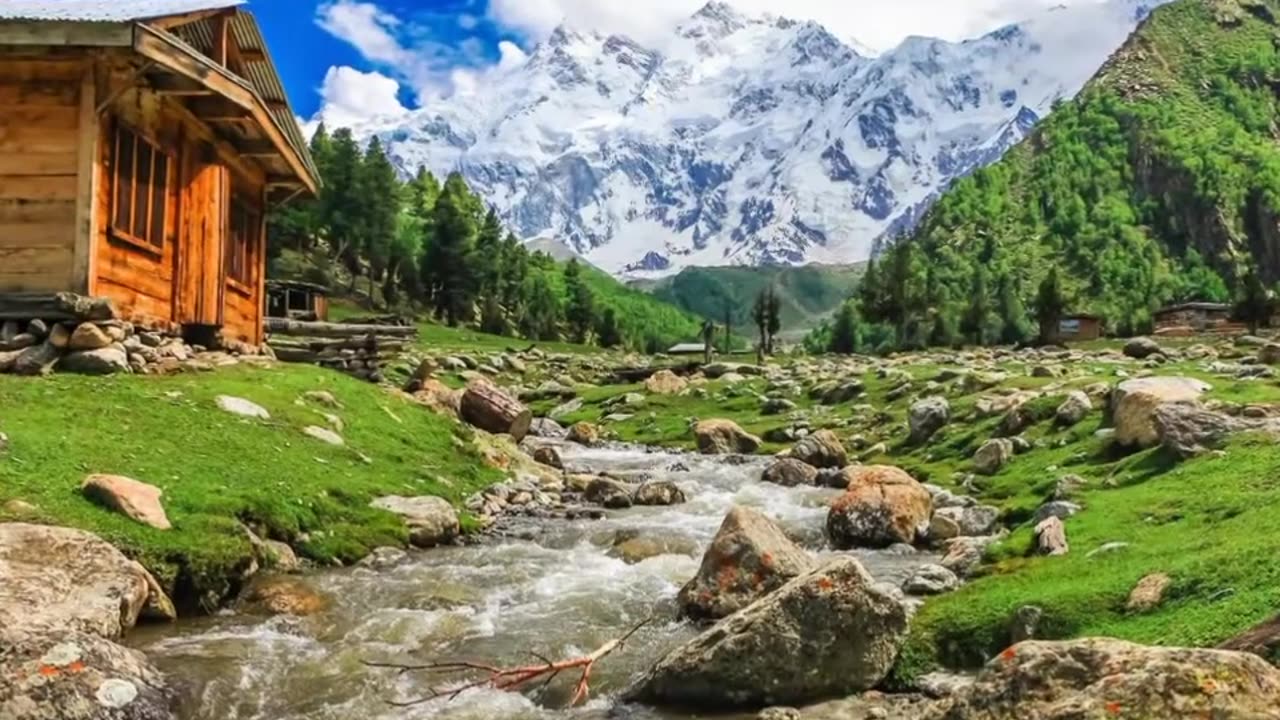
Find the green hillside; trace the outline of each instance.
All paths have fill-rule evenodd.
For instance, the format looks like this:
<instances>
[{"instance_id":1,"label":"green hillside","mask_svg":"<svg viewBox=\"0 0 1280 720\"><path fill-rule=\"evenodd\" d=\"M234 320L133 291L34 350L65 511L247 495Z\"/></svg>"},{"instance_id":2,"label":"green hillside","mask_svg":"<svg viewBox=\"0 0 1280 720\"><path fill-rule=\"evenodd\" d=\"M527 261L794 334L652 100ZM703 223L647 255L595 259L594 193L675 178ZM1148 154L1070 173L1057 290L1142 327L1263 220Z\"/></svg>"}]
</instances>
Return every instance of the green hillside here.
<instances>
[{"instance_id":1,"label":"green hillside","mask_svg":"<svg viewBox=\"0 0 1280 720\"><path fill-rule=\"evenodd\" d=\"M920 285L927 288L929 307L950 318L962 317L976 287L994 291L993 278L1009 277L1027 302L1050 267L1058 267L1075 308L1103 314L1112 330L1122 332L1145 330L1153 309L1171 300L1228 300L1252 266L1268 286L1280 279L1280 147L1275 143L1280 126L1277 0L1178 0L1157 10L1073 102L1063 104L1022 144L1001 161L956 184L929 212L911 241L923 257Z\"/></svg>"},{"instance_id":2,"label":"green hillside","mask_svg":"<svg viewBox=\"0 0 1280 720\"><path fill-rule=\"evenodd\" d=\"M650 288L654 296L681 309L722 322L727 308L731 309L734 325L745 329L751 326L751 309L756 296L768 286L773 285L782 303L783 338L800 335L834 310L850 293L861 271L861 265L809 265L801 267L706 267L688 268L676 275L659 281Z\"/></svg>"}]
</instances>

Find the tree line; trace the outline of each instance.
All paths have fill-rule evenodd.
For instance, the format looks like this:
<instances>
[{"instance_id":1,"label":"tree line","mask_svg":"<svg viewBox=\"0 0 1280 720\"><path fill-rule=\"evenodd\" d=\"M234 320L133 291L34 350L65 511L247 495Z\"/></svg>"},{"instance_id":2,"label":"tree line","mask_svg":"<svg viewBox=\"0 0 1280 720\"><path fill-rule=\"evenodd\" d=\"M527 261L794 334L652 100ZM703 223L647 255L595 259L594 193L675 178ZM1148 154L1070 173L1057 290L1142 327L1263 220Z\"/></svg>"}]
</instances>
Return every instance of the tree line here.
<instances>
[{"instance_id":1,"label":"tree line","mask_svg":"<svg viewBox=\"0 0 1280 720\"><path fill-rule=\"evenodd\" d=\"M609 278L572 260L562 265L545 253L530 251L455 171L442 181L423 167L411 178L403 181L376 135L363 148L347 127L330 133L322 124L311 138L310 149L323 184L318 197L288 205L271 215L270 255L277 260L288 251L322 261L309 269L315 280L333 286L342 275L348 292L365 294L374 306L428 313L449 326L469 325L487 333L547 341L568 340L610 347L624 346L650 348L697 336L696 320L623 288Z\"/></svg>"}]
</instances>

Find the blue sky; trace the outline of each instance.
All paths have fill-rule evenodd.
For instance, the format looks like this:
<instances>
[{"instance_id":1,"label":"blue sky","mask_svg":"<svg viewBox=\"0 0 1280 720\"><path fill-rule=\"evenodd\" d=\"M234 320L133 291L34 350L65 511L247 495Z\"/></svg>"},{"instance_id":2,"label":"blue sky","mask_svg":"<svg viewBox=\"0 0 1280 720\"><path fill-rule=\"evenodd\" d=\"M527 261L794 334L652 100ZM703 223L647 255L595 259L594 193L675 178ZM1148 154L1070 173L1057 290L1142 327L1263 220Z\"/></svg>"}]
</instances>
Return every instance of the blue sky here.
<instances>
[{"instance_id":1,"label":"blue sky","mask_svg":"<svg viewBox=\"0 0 1280 720\"><path fill-rule=\"evenodd\" d=\"M521 64L533 47L564 21L578 29L624 34L658 49L675 25L698 10L708 0L250 0L248 7L258 17L297 114L306 121L323 108L325 119L334 124L350 124L375 115L395 115L442 95L482 90L488 72ZM1054 4L1097 2L1105 0L728 0L737 10L754 15L765 13L819 21L839 36L874 51L890 49L908 35L927 35L955 40L975 36Z\"/></svg>"}]
</instances>

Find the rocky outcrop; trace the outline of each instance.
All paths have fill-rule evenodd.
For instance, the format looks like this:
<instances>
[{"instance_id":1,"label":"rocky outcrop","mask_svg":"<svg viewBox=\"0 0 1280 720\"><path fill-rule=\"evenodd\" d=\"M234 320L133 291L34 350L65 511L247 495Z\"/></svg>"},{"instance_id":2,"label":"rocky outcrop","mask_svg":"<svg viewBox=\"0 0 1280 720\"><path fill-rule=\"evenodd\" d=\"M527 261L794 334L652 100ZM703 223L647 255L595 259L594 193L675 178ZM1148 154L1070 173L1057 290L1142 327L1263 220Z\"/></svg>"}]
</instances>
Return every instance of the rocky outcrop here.
<instances>
[{"instance_id":1,"label":"rocky outcrop","mask_svg":"<svg viewBox=\"0 0 1280 720\"><path fill-rule=\"evenodd\" d=\"M720 455L735 454L754 454L761 446L761 439L748 433L733 421L724 419L712 419L698 422L692 430L700 453Z\"/></svg>"},{"instance_id":2,"label":"rocky outcrop","mask_svg":"<svg viewBox=\"0 0 1280 720\"><path fill-rule=\"evenodd\" d=\"M1211 411L1197 405L1177 403L1166 403L1157 407L1153 413L1152 424L1161 445L1179 457L1187 458L1223 447L1232 436L1249 431L1264 432L1280 437L1280 418L1249 418L1229 416L1222 413Z\"/></svg>"},{"instance_id":3,"label":"rocky outcrop","mask_svg":"<svg viewBox=\"0 0 1280 720\"><path fill-rule=\"evenodd\" d=\"M95 634L69 628L41 632L0 624L0 718L7 720L170 720L175 717L176 695L168 686L163 675L148 662L142 653L121 646Z\"/></svg>"},{"instance_id":4,"label":"rocky outcrop","mask_svg":"<svg viewBox=\"0 0 1280 720\"><path fill-rule=\"evenodd\" d=\"M371 501L370 506L399 515L404 521L409 531L410 542L417 547L427 548L450 542L460 533L460 524L456 511L450 503L442 498L431 496L408 497L394 496L384 496Z\"/></svg>"},{"instance_id":5,"label":"rocky outcrop","mask_svg":"<svg viewBox=\"0 0 1280 720\"><path fill-rule=\"evenodd\" d=\"M850 467L843 475L849 480L846 492L831 503L826 524L827 536L835 547L847 549L857 547L881 548L900 543L914 544L917 537L926 533L932 514L932 498L928 490L900 469L886 466Z\"/></svg>"},{"instance_id":6,"label":"rocky outcrop","mask_svg":"<svg viewBox=\"0 0 1280 720\"><path fill-rule=\"evenodd\" d=\"M682 614L697 619L719 619L741 609L795 577L810 570L813 564L807 553L793 543L773 521L758 511L736 505L726 516L703 558L698 574L679 591L678 600Z\"/></svg>"},{"instance_id":7,"label":"rocky outcrop","mask_svg":"<svg viewBox=\"0 0 1280 720\"><path fill-rule=\"evenodd\" d=\"M1115 429L1115 439L1120 445L1147 448L1159 443L1159 433L1155 423L1156 409L1165 404L1195 404L1210 387L1200 380L1182 377L1149 377L1125 381L1117 386L1111 396L1111 414Z\"/></svg>"},{"instance_id":8,"label":"rocky outcrop","mask_svg":"<svg viewBox=\"0 0 1280 720\"><path fill-rule=\"evenodd\" d=\"M821 469L842 468L848 464L848 455L845 448L835 433L829 430L820 430L800 440L792 449L790 456L813 467Z\"/></svg>"},{"instance_id":9,"label":"rocky outcrop","mask_svg":"<svg viewBox=\"0 0 1280 720\"><path fill-rule=\"evenodd\" d=\"M974 683L941 704L928 718L932 720L1072 720L1090 718L1216 718L1246 720L1276 717L1280 701L1280 671L1254 655L1220 650L1150 647L1104 638L1091 638L1062 642L1029 641L1011 647L989 663Z\"/></svg>"},{"instance_id":10,"label":"rocky outcrop","mask_svg":"<svg viewBox=\"0 0 1280 720\"><path fill-rule=\"evenodd\" d=\"M907 630L907 611L891 590L879 587L855 559L845 556L833 559L725 619L660 660L628 695L630 699L664 705L692 706L722 711L730 708L803 703L861 692L877 686L890 671Z\"/></svg>"},{"instance_id":11,"label":"rocky outcrop","mask_svg":"<svg viewBox=\"0 0 1280 720\"><path fill-rule=\"evenodd\" d=\"M918 444L926 442L940 429L947 424L950 419L950 405L944 397L930 397L916 402L910 407L908 415L909 435L909 443Z\"/></svg>"}]
</instances>

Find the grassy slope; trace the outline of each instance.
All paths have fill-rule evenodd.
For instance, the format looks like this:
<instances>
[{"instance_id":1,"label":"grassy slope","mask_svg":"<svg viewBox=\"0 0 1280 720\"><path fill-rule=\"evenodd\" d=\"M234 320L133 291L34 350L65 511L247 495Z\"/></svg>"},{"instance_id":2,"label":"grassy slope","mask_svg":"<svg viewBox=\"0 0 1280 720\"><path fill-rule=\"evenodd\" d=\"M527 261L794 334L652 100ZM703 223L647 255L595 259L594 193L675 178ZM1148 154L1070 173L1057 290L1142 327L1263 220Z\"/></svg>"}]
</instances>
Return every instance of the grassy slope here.
<instances>
[{"instance_id":1,"label":"grassy slope","mask_svg":"<svg viewBox=\"0 0 1280 720\"><path fill-rule=\"evenodd\" d=\"M354 561L379 544L403 544L406 535L397 517L367 508L370 499L382 494L441 495L457 502L499 476L455 445L454 424L380 388L307 365L270 368L235 367L200 375L94 378L64 375L38 380L0 376L0 429L10 437L10 451L0 457L0 503L15 498L38 505L37 519L96 531L142 562L182 596L215 599L230 590L221 582L249 560L251 550L237 519L319 561ZM159 486L164 492L163 501L175 529L159 532L93 505L79 494L78 485L88 473L117 473ZM215 398L222 393L250 399L271 411L271 421L242 419L216 409ZM347 448L333 447L301 434L306 425L326 426L322 411L341 417ZM344 406L336 411L298 400L306 390L330 390Z\"/></svg>"},{"instance_id":2,"label":"grassy slope","mask_svg":"<svg viewBox=\"0 0 1280 720\"><path fill-rule=\"evenodd\" d=\"M595 295L598 313L607 308L614 309L623 335L626 340L643 348L645 340L652 337L657 343L657 348L664 349L680 342L697 341L703 321L687 310L662 298L628 287L599 269L583 265L583 277ZM547 273L550 283L562 296L566 296L563 280L563 266L559 263Z\"/></svg>"},{"instance_id":3,"label":"grassy slope","mask_svg":"<svg viewBox=\"0 0 1280 720\"><path fill-rule=\"evenodd\" d=\"M733 306L735 324L745 329L751 327L750 311L756 296L770 284L776 288L782 303L783 334L790 336L800 335L830 313L848 296L861 272L861 265L845 266L810 265L796 268L768 268L720 267L689 268L676 275L653 284L650 290L656 297L693 313L719 321L723 320L725 299Z\"/></svg>"},{"instance_id":4,"label":"grassy slope","mask_svg":"<svg viewBox=\"0 0 1280 720\"><path fill-rule=\"evenodd\" d=\"M1058 428L1047 418L1023 434L1037 445L992 478L978 478L980 500L1002 508L1002 521L1015 532L991 552L991 572L955 593L929 600L916 619L896 677L906 680L936 665L973 666L1006 646L1008 621L1021 605L1037 605L1046 611L1041 631L1051 637L1106 635L1163 644L1214 644L1275 613L1280 606L1280 568L1272 560L1280 550L1280 485L1280 445L1246 438L1229 449L1225 458L1206 457L1180 465L1156 450L1126 456L1117 454L1094 433L1103 426L1102 412L1096 411L1073 429ZM868 442L887 441L889 453L862 460L900 465L922 480L954 488L958 477L972 471L971 454L994 433L1000 418L977 420L969 416L979 393L966 394L956 386L947 392L956 420L922 449L903 446L908 399L887 401L888 383L867 373L865 396L840 406L822 407L805 398L794 398L815 427L834 427L843 438L861 434ZM761 417L757 395L767 392L767 380L754 379L732 386L716 381L703 386L708 396L648 397L642 406L607 410L603 404L640 386L584 388L585 408L565 419L597 421L608 412L634 413L633 419L607 426L622 438L687 448L693 444L687 425L690 418L729 417L758 434L790 424L785 416ZM1051 497L1057 479L1068 472L1086 477L1090 487L1076 499L1088 509L1066 523L1073 552L1065 558L1032 558L1029 519L1035 508ZM1001 387L1054 390L1037 404L1048 418L1067 390L1116 379L1109 366L1094 363L1068 380L1031 377L1026 364L1009 362L1001 367L1012 375ZM1214 386L1209 398L1232 403L1280 403L1280 386L1267 381L1232 381L1206 374L1195 362L1169 364L1160 373L1203 378ZM1129 614L1123 609L1126 597L1139 578L1157 571L1174 577L1168 602L1153 614ZM919 385L935 377L942 366L925 363L907 367ZM1086 553L1110 541L1131 543L1125 551L1089 559ZM780 451L784 445L766 444L764 452ZM538 404L544 413L556 402Z\"/></svg>"}]
</instances>

